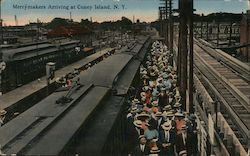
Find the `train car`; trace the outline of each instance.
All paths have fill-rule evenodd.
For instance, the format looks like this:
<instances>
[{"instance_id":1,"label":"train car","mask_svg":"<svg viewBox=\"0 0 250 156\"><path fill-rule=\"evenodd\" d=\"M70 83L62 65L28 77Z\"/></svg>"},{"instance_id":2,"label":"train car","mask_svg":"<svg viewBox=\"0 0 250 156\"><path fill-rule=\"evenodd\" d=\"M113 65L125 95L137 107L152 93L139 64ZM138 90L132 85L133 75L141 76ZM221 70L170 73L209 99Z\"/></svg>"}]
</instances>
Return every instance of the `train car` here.
<instances>
[{"instance_id":1,"label":"train car","mask_svg":"<svg viewBox=\"0 0 250 156\"><path fill-rule=\"evenodd\" d=\"M85 56L81 50L81 46L80 41L76 40L68 41L60 43L44 43L35 45L20 47L19 48L3 50L3 60L7 63L6 69L3 73L2 79L3 92L6 92L15 88L21 86L34 80L45 75L45 66L47 62L55 62L57 69L65 66L76 61L81 59Z\"/></svg>"}]
</instances>

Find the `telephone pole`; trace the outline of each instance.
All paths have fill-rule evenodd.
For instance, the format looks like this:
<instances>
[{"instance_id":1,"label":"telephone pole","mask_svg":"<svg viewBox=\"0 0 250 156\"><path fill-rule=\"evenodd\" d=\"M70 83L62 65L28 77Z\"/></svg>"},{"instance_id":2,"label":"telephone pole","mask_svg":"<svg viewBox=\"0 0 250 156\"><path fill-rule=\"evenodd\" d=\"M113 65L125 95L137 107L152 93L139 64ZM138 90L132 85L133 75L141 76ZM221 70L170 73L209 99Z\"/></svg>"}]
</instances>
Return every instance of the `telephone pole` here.
<instances>
[{"instance_id":1,"label":"telephone pole","mask_svg":"<svg viewBox=\"0 0 250 156\"><path fill-rule=\"evenodd\" d=\"M187 0L189 1L189 5L188 9L189 8L188 12L189 16L189 86L188 84L189 88L189 111L190 113L194 113L193 96L193 89L194 91L193 84L194 86L193 79L193 9L194 11L193 6L193 0Z\"/></svg>"},{"instance_id":2,"label":"telephone pole","mask_svg":"<svg viewBox=\"0 0 250 156\"><path fill-rule=\"evenodd\" d=\"M173 13L172 6L172 0L169 0L169 26L170 32L169 30L170 34L169 46L170 54L174 55L173 54L173 38L174 32L173 34L174 29L173 31L173 24L174 26L172 11ZM171 65L173 65L173 59L171 59Z\"/></svg>"}]
</instances>

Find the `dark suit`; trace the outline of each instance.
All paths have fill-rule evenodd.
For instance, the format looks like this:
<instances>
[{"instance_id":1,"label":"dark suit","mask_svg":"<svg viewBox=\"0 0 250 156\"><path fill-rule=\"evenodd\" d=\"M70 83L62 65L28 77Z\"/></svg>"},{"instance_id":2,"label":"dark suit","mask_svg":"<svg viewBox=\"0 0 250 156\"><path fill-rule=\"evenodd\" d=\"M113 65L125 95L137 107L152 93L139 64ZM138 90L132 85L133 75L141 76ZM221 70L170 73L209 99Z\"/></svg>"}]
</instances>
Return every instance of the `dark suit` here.
<instances>
[{"instance_id":1,"label":"dark suit","mask_svg":"<svg viewBox=\"0 0 250 156\"><path fill-rule=\"evenodd\" d=\"M149 155L150 151L150 149L146 144L144 147L144 151L142 151L140 145L137 145L134 149L133 153L131 154L134 156L145 156Z\"/></svg>"},{"instance_id":2,"label":"dark suit","mask_svg":"<svg viewBox=\"0 0 250 156\"><path fill-rule=\"evenodd\" d=\"M169 104L169 98L167 94L166 94L162 96L159 96L159 100L158 104L160 108L164 108L165 106Z\"/></svg>"},{"instance_id":3,"label":"dark suit","mask_svg":"<svg viewBox=\"0 0 250 156\"><path fill-rule=\"evenodd\" d=\"M130 117L126 120L128 120L127 127L126 136L128 136L128 139L127 150L130 154L133 150L135 144L136 145L138 142L138 138L140 135L139 136L138 132L133 123L133 119L134 118Z\"/></svg>"},{"instance_id":4,"label":"dark suit","mask_svg":"<svg viewBox=\"0 0 250 156\"><path fill-rule=\"evenodd\" d=\"M165 131L163 130L162 129L159 133L159 142L161 150L161 155L175 156L174 155L174 147L176 136L175 132L172 130L169 131L169 135L168 137L170 138L166 138ZM166 144L170 143L171 144L167 147L163 147L162 143L163 145L164 143Z\"/></svg>"},{"instance_id":5,"label":"dark suit","mask_svg":"<svg viewBox=\"0 0 250 156\"><path fill-rule=\"evenodd\" d=\"M176 136L176 151L179 155L179 151L180 152L184 150L187 150L187 137L184 141L182 133L177 135Z\"/></svg>"}]
</instances>

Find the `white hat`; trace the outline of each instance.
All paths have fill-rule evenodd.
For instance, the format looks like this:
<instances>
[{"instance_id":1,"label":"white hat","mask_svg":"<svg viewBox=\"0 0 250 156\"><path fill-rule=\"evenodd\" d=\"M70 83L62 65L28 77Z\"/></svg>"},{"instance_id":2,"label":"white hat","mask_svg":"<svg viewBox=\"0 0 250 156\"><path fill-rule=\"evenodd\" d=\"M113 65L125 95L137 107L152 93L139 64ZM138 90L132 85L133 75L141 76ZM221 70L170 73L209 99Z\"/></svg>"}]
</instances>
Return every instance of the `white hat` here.
<instances>
[{"instance_id":1,"label":"white hat","mask_svg":"<svg viewBox=\"0 0 250 156\"><path fill-rule=\"evenodd\" d=\"M178 102L177 101L174 105L175 108L181 107L183 105L181 104Z\"/></svg>"},{"instance_id":2,"label":"white hat","mask_svg":"<svg viewBox=\"0 0 250 156\"><path fill-rule=\"evenodd\" d=\"M176 112L175 115L177 117L184 117L184 114L180 112Z\"/></svg>"},{"instance_id":3,"label":"white hat","mask_svg":"<svg viewBox=\"0 0 250 156\"><path fill-rule=\"evenodd\" d=\"M147 101L146 100L146 97L142 97L141 100L143 102Z\"/></svg>"},{"instance_id":4,"label":"white hat","mask_svg":"<svg viewBox=\"0 0 250 156\"><path fill-rule=\"evenodd\" d=\"M142 97L146 97L146 93L145 92L141 92L140 95Z\"/></svg>"},{"instance_id":5,"label":"white hat","mask_svg":"<svg viewBox=\"0 0 250 156\"><path fill-rule=\"evenodd\" d=\"M132 104L133 103L137 104L141 102L136 98L132 100Z\"/></svg>"},{"instance_id":6,"label":"white hat","mask_svg":"<svg viewBox=\"0 0 250 156\"><path fill-rule=\"evenodd\" d=\"M139 117L145 117L150 118L150 115L143 111L144 112L140 112L142 113L136 115L137 120L138 118Z\"/></svg>"},{"instance_id":7,"label":"white hat","mask_svg":"<svg viewBox=\"0 0 250 156\"><path fill-rule=\"evenodd\" d=\"M157 102L156 100L152 102L153 107L154 106L158 106L158 100Z\"/></svg>"},{"instance_id":8,"label":"white hat","mask_svg":"<svg viewBox=\"0 0 250 156\"><path fill-rule=\"evenodd\" d=\"M0 116L4 116L7 112L8 111L2 110L0 112Z\"/></svg>"},{"instance_id":9,"label":"white hat","mask_svg":"<svg viewBox=\"0 0 250 156\"><path fill-rule=\"evenodd\" d=\"M173 111L166 111L168 112L165 111L164 115L167 117L173 117L174 115Z\"/></svg>"},{"instance_id":10,"label":"white hat","mask_svg":"<svg viewBox=\"0 0 250 156\"><path fill-rule=\"evenodd\" d=\"M167 105L162 109L168 111L172 109L171 106L172 105Z\"/></svg>"},{"instance_id":11,"label":"white hat","mask_svg":"<svg viewBox=\"0 0 250 156\"><path fill-rule=\"evenodd\" d=\"M158 111L159 112L156 112L155 116L157 117L161 117L162 116L162 112Z\"/></svg>"},{"instance_id":12,"label":"white hat","mask_svg":"<svg viewBox=\"0 0 250 156\"><path fill-rule=\"evenodd\" d=\"M149 86L145 86L141 89L144 91L148 91L149 90Z\"/></svg>"},{"instance_id":13,"label":"white hat","mask_svg":"<svg viewBox=\"0 0 250 156\"><path fill-rule=\"evenodd\" d=\"M169 130L172 128L171 121L169 119L168 121L163 123L161 126L163 129L168 131Z\"/></svg>"},{"instance_id":14,"label":"white hat","mask_svg":"<svg viewBox=\"0 0 250 156\"><path fill-rule=\"evenodd\" d=\"M136 120L132 123L137 127L141 127L142 125L142 121L140 120Z\"/></svg>"},{"instance_id":15,"label":"white hat","mask_svg":"<svg viewBox=\"0 0 250 156\"><path fill-rule=\"evenodd\" d=\"M160 152L159 148L155 146L151 148L150 153L152 154L156 154Z\"/></svg>"}]
</instances>

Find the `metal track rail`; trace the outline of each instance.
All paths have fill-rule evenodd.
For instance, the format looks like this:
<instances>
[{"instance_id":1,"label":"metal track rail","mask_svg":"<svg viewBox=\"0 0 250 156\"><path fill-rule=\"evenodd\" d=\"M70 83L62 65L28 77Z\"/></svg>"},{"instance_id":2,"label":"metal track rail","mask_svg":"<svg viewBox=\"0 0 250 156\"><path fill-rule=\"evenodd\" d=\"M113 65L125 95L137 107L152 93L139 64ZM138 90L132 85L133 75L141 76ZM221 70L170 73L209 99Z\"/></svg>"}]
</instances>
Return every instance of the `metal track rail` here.
<instances>
[{"instance_id":1,"label":"metal track rail","mask_svg":"<svg viewBox=\"0 0 250 156\"><path fill-rule=\"evenodd\" d=\"M195 38L195 44L196 44L201 48L207 53L214 58L219 61L225 66L229 69L233 71L236 74L242 78L249 84L250 82L250 67L246 64L230 56L222 51L218 49L214 49L208 45L210 44L200 38L198 42Z\"/></svg>"},{"instance_id":2,"label":"metal track rail","mask_svg":"<svg viewBox=\"0 0 250 156\"><path fill-rule=\"evenodd\" d=\"M229 87L232 85L228 85L228 82L215 72L207 63L196 51L194 57L195 61L195 69L196 73L198 71L203 75L206 80L206 81L210 87L210 89L220 100L223 104L225 109L224 113L228 115L225 116L230 119L229 124L234 125L233 123L235 123L242 133L242 135L244 139L238 139L241 140L243 145L246 145L248 139L249 139L250 122L250 118L249 103L247 107L243 104L241 102L232 92L233 88ZM231 129L235 129L235 126L234 128Z\"/></svg>"}]
</instances>

